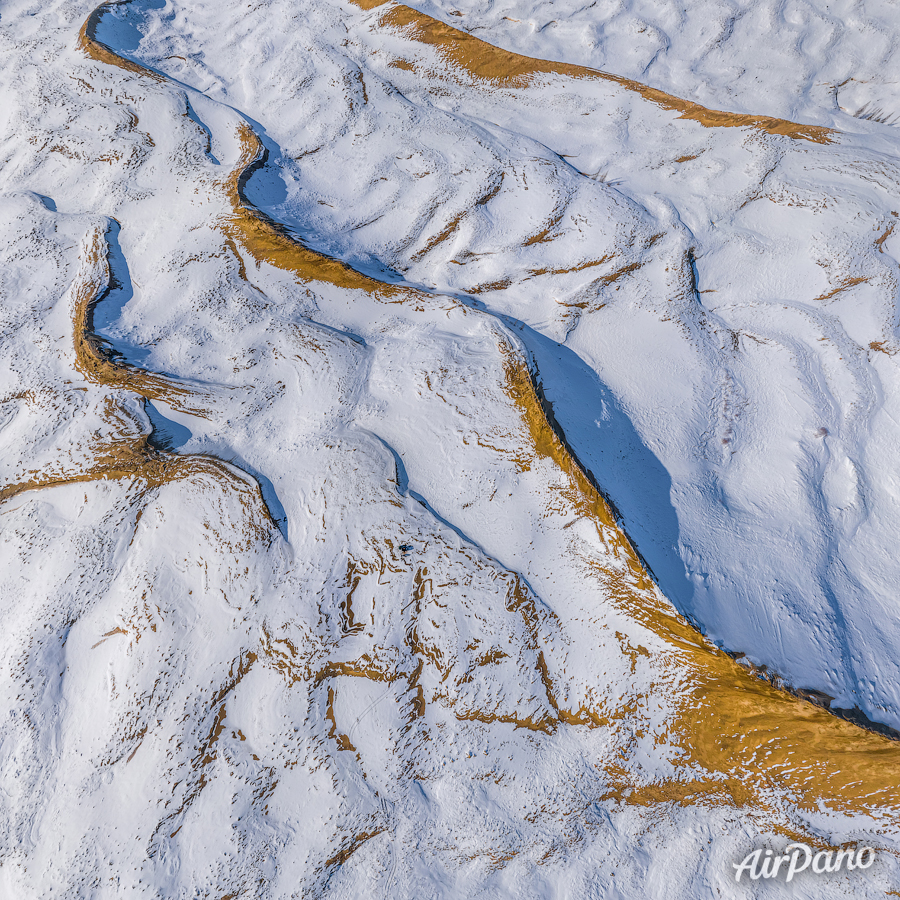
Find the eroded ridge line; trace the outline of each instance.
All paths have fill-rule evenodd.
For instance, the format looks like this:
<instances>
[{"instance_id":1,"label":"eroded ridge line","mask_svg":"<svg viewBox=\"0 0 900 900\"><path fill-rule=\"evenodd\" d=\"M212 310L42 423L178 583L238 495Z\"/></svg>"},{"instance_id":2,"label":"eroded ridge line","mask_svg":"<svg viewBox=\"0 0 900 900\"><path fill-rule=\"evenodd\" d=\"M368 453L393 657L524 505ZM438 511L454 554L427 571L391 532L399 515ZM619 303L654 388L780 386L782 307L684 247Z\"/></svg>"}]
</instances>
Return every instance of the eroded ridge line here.
<instances>
[{"instance_id":1,"label":"eroded ridge line","mask_svg":"<svg viewBox=\"0 0 900 900\"><path fill-rule=\"evenodd\" d=\"M412 7L389 0L349 0L364 10L379 9L377 22L380 27L395 29L410 39L432 47L446 63L466 73L475 80L494 87L520 89L532 87L541 75L560 75L577 79L605 80L616 84L665 110L679 113L680 118L691 120L711 128L738 127L756 129L769 134L824 144L831 143L836 133L823 126L802 124L771 116L730 112L710 109L629 78L589 67L534 58L505 50L457 29Z\"/></svg>"}]
</instances>

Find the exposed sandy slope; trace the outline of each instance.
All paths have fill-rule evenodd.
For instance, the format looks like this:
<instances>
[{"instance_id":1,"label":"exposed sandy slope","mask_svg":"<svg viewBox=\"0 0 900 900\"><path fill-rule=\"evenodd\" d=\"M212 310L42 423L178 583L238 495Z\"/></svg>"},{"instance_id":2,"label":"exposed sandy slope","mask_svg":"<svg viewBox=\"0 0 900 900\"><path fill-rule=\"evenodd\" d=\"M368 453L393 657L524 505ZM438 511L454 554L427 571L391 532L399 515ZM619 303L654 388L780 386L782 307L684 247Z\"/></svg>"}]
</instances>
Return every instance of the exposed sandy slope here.
<instances>
[{"instance_id":1,"label":"exposed sandy slope","mask_svg":"<svg viewBox=\"0 0 900 900\"><path fill-rule=\"evenodd\" d=\"M700 103L750 113L763 113L846 128L845 114L893 120L900 114L900 62L894 5L889 2L730 0L691 3L657 2L554 3L421 3L416 7L505 48L538 57L581 64L615 72Z\"/></svg>"},{"instance_id":2,"label":"exposed sandy slope","mask_svg":"<svg viewBox=\"0 0 900 900\"><path fill-rule=\"evenodd\" d=\"M791 897L880 897L898 881L900 747L754 678L682 619L678 609L724 646L888 725L899 726L896 532L895 135L889 126L842 115L818 100L808 72L776 79L746 40L732 47L733 64L765 73L761 88L729 86L712 49L685 75L694 25L669 25L672 51L638 70L625 48L602 59L512 27L493 6L480 21L496 43L574 64L602 62L617 78L509 57L402 7L291 3L131 3L99 9L73 2L0 4L0 316L0 611L0 808L0 889L12 897L782 897L783 883L734 884L732 864L758 845L868 843L880 850L870 871L796 879ZM875 54L848 13L840 37L870 65ZM556 10L574 29L591 12ZM616 21L595 12L612 48ZM830 59L811 37L802 58Z\"/></svg>"}]
</instances>

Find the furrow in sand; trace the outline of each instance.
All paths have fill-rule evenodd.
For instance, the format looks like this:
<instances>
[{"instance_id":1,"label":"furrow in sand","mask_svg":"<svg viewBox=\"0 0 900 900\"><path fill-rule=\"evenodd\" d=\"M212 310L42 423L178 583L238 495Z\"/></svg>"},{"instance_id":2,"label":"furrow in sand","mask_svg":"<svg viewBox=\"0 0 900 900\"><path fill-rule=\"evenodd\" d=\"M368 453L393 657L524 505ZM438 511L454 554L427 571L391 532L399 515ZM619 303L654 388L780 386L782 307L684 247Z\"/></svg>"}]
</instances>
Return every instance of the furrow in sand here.
<instances>
[{"instance_id":1,"label":"furrow in sand","mask_svg":"<svg viewBox=\"0 0 900 900\"><path fill-rule=\"evenodd\" d=\"M403 285L382 282L361 273L341 261L309 249L288 233L286 228L258 209L245 197L244 188L250 176L267 162L268 152L249 124L243 123L239 128L240 158L224 185L233 212L222 224L229 239L236 240L257 263L267 263L293 274L301 281L316 281L342 288L362 290L381 299L393 301L408 299L420 292ZM79 32L79 47L90 58L164 83L165 77L120 55L96 38L96 31L102 17L111 7L128 4L133 0L106 0L90 14Z\"/></svg>"},{"instance_id":2,"label":"furrow in sand","mask_svg":"<svg viewBox=\"0 0 900 900\"><path fill-rule=\"evenodd\" d=\"M302 282L317 282L345 289L361 290L380 299L396 302L410 298L417 292L405 286L385 283L359 272L341 261L308 248L291 236L283 226L252 205L245 196L244 188L251 175L266 163L268 152L251 127L244 122L239 129L241 153L238 163L225 182L225 188L233 213L222 223L228 237L240 244L257 263L266 263L293 274Z\"/></svg>"},{"instance_id":3,"label":"furrow in sand","mask_svg":"<svg viewBox=\"0 0 900 900\"><path fill-rule=\"evenodd\" d=\"M103 16L111 7L124 5L132 0L106 0L90 13L79 32L79 45L88 57L100 62L116 66L130 72L159 82L164 81L164 77L118 54L111 48L96 38L96 31Z\"/></svg>"},{"instance_id":4,"label":"furrow in sand","mask_svg":"<svg viewBox=\"0 0 900 900\"><path fill-rule=\"evenodd\" d=\"M200 477L209 478L236 494L247 515L247 522L252 535L269 540L275 524L257 482L246 472L208 455L170 453L155 445L151 435L143 434L131 439L125 438L110 442L96 455L93 464L71 471L48 471L31 473L28 477L0 488L0 502L33 489L106 479L134 479L150 490L169 483ZM71 289L73 337L77 369L90 381L112 388L130 391L145 399L161 399L191 413L198 413L184 402L197 392L173 379L131 366L116 358L115 354L93 330L93 311L110 290L110 271L104 226L94 228L87 240L80 270ZM112 399L108 404L108 419L115 420L118 415L118 406Z\"/></svg>"},{"instance_id":5,"label":"furrow in sand","mask_svg":"<svg viewBox=\"0 0 900 900\"><path fill-rule=\"evenodd\" d=\"M111 289L112 280L104 228L96 228L89 239L82 262L85 270L74 287L73 334L77 369L89 380L95 383L132 391L150 399L158 399L195 414L201 411L185 407L185 399L197 392L177 381L128 364L116 355L115 351L94 330L94 317L96 308L108 295Z\"/></svg>"},{"instance_id":6,"label":"furrow in sand","mask_svg":"<svg viewBox=\"0 0 900 900\"><path fill-rule=\"evenodd\" d=\"M520 410L536 456L551 460L566 477L568 495L626 565L625 574L593 564L593 576L602 597L664 640L671 651L660 665L687 689L679 702L660 695L662 705L677 703L676 714L668 716L666 741L683 751L673 769L672 779L640 786L633 774L608 763L609 797L644 806L669 801L764 808L786 834L796 827L773 807L773 790L783 791L802 808L814 810L822 803L844 810L895 816L900 806L900 747L886 738L861 729L756 677L709 643L667 605L602 495L571 453L541 405L533 374L520 351L510 343L507 347L506 391ZM382 24L399 28L437 47L446 59L484 81L510 86L528 86L540 73L612 79L657 104L710 127L752 127L772 134L825 143L831 139L828 130L759 116L743 116L707 110L628 80L583 68L532 60L502 51L405 7L392 4L381 18ZM248 175L265 161L265 151L249 125L241 127L241 160L227 182L233 213L224 228L253 258L294 274L300 280L359 290L386 300L410 299L421 293L405 286L385 284L301 245L278 224L251 206L242 193ZM561 722L582 725L614 725L593 709L565 710L556 701L557 692L544 664L542 679ZM82 31L87 54L133 72L143 70L92 40L97 18L92 18ZM623 724L631 702L619 718Z\"/></svg>"}]
</instances>

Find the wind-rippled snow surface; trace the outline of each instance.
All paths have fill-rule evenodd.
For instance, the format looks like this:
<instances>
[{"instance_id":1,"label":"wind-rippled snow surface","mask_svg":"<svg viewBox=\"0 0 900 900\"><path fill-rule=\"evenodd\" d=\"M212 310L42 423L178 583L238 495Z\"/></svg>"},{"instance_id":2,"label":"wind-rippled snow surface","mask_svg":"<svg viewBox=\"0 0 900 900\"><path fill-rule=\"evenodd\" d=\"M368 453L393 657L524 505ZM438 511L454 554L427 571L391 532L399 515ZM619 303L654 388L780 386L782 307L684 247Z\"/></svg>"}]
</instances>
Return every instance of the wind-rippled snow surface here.
<instances>
[{"instance_id":1,"label":"wind-rippled snow surface","mask_svg":"<svg viewBox=\"0 0 900 900\"><path fill-rule=\"evenodd\" d=\"M900 282L900 11L889 1L713 0L706 2L379 2L375 0L140 0L108 2L0 0L0 898L517 898L558 898L883 897L900 884L900 504ZM875 847L871 869L735 882L733 865L758 846L780 850L789 842Z\"/></svg>"}]
</instances>

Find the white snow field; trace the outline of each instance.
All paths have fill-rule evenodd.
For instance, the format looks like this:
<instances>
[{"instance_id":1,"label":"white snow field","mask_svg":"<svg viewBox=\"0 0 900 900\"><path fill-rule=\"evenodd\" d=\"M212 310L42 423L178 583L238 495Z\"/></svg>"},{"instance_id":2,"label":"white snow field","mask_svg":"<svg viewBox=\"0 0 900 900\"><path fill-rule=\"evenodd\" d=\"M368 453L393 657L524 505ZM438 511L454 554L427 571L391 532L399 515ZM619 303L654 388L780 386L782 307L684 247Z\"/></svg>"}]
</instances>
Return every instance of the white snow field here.
<instances>
[{"instance_id":1,"label":"white snow field","mask_svg":"<svg viewBox=\"0 0 900 900\"><path fill-rule=\"evenodd\" d=\"M900 384L897 298L900 251L900 7L886 2L771 0L419 3L367 0L0 1L0 898L535 900L886 897L900 891ZM735 865L759 847L780 853L797 841L817 851L874 847L871 867L736 879Z\"/></svg>"}]
</instances>

